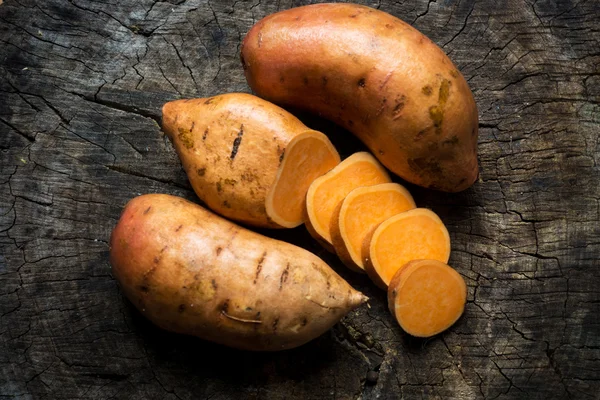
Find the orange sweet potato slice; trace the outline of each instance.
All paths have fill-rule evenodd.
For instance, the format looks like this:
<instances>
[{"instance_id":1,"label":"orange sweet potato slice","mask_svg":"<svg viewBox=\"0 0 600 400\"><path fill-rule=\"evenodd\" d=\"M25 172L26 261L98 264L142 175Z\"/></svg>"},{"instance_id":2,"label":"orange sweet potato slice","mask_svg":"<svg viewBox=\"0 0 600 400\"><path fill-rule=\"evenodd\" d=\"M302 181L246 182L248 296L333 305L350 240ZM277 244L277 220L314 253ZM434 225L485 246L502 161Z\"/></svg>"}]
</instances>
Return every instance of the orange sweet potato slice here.
<instances>
[{"instance_id":1,"label":"orange sweet potato slice","mask_svg":"<svg viewBox=\"0 0 600 400\"><path fill-rule=\"evenodd\" d=\"M371 237L378 225L393 216L416 207L415 203L410 193L403 186L396 183L384 183L376 185L358 188L349 193L340 205L331 222L331 232L333 245L337 254L347 267L353 270L364 273L364 267L362 251L362 245L367 237Z\"/></svg>"},{"instance_id":2,"label":"orange sweet potato slice","mask_svg":"<svg viewBox=\"0 0 600 400\"><path fill-rule=\"evenodd\" d=\"M326 174L316 179L309 187L306 199L306 225L311 235L329 251L334 252L330 231L331 221L338 206L349 193L356 188L391 182L390 177L386 171L373 156L366 152L359 152L350 156Z\"/></svg>"},{"instance_id":3,"label":"orange sweet potato slice","mask_svg":"<svg viewBox=\"0 0 600 400\"><path fill-rule=\"evenodd\" d=\"M296 227L304 222L304 213L307 189L314 180L339 164L340 160L336 150L325 135L317 131L309 130L294 137L289 143L277 173L276 180L266 198L266 213L274 222L283 227L290 228Z\"/></svg>"},{"instance_id":4,"label":"orange sweet potato slice","mask_svg":"<svg viewBox=\"0 0 600 400\"><path fill-rule=\"evenodd\" d=\"M416 208L391 217L378 226L372 236L370 241L366 240L363 244L363 250L365 270L369 276L379 287L386 289L396 273L402 266L410 261L418 259L431 259L447 263L450 255L450 240L448 232L445 226L438 216L430 210L422 208Z\"/></svg>"},{"instance_id":5,"label":"orange sweet potato slice","mask_svg":"<svg viewBox=\"0 0 600 400\"><path fill-rule=\"evenodd\" d=\"M455 323L463 313L466 301L467 288L464 280L459 273L446 264L436 260L413 260L403 266L395 275L389 284L388 293L388 307L404 331L416 337L431 337L445 330Z\"/></svg>"}]
</instances>

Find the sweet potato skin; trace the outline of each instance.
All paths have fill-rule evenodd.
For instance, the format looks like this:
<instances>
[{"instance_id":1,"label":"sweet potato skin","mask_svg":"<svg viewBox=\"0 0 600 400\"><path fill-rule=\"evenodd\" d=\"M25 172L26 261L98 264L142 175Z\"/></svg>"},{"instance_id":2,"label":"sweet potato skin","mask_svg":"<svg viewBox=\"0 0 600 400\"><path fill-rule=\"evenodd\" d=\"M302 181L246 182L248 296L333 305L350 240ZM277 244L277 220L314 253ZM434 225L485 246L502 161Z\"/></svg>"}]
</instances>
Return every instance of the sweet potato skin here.
<instances>
[{"instance_id":1,"label":"sweet potato skin","mask_svg":"<svg viewBox=\"0 0 600 400\"><path fill-rule=\"evenodd\" d=\"M110 245L110 259L113 273L126 296L151 321L166 330L191 335L233 347L250 350L281 350L298 346L320 335L336 323L341 317L364 301L364 296L354 290L318 257L296 246L264 237L225 220L197 205L175 196L154 194L137 197L129 202L111 236Z\"/></svg>"},{"instance_id":2,"label":"sweet potato skin","mask_svg":"<svg viewBox=\"0 0 600 400\"><path fill-rule=\"evenodd\" d=\"M223 216L249 225L272 228L281 227L269 218L265 205L266 198L274 183L287 146L294 137L309 130L303 123L291 114L277 106L252 95L241 93L231 93L204 99L177 100L165 104L163 108L163 129L173 142L192 186L200 199L212 210Z\"/></svg>"},{"instance_id":3,"label":"sweet potato skin","mask_svg":"<svg viewBox=\"0 0 600 400\"><path fill-rule=\"evenodd\" d=\"M451 192L461 191L472 185L478 176L477 153L478 119L477 107L467 83L456 67L438 46L414 28L389 14L360 5L340 4L317 4L295 8L273 14L259 21L245 36L241 53L242 62L249 85L260 96L277 104L305 109L323 116L339 124L359 137L388 169L408 181L426 187Z\"/></svg>"}]
</instances>

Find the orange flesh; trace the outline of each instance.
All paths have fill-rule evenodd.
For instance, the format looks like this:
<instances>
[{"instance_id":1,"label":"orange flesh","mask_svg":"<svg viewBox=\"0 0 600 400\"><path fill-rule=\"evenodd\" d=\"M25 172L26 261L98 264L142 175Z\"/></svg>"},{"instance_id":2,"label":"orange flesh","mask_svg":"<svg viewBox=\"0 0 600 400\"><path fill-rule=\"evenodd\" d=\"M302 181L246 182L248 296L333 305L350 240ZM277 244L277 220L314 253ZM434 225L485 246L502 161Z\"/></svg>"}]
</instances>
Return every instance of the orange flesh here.
<instances>
[{"instance_id":1,"label":"orange flesh","mask_svg":"<svg viewBox=\"0 0 600 400\"><path fill-rule=\"evenodd\" d=\"M334 211L340 202L355 188L389 182L390 178L380 165L373 158L373 161L365 160L361 160L354 162L350 162L347 167L333 172L330 177L320 182L314 193L312 207L316 220L312 222L315 229L327 242L332 243L331 236L329 228Z\"/></svg>"},{"instance_id":2,"label":"orange flesh","mask_svg":"<svg viewBox=\"0 0 600 400\"><path fill-rule=\"evenodd\" d=\"M383 184L366 188L356 189L364 192L350 198L352 192L344 201L340 217L340 225L341 234L347 249L352 259L358 267L364 269L361 252L364 240L381 223L392 216L416 207L414 201L406 190L397 184ZM398 186L405 190L392 189ZM386 188L379 189L382 185Z\"/></svg>"},{"instance_id":3,"label":"orange flesh","mask_svg":"<svg viewBox=\"0 0 600 400\"><path fill-rule=\"evenodd\" d=\"M370 247L370 254L375 272L387 286L395 274L403 265L412 260L421 259L429 259L447 262L450 254L450 244L449 235L444 225L434 213L428 210L416 209L401 214L398 219L381 230L377 230Z\"/></svg>"},{"instance_id":4,"label":"orange flesh","mask_svg":"<svg viewBox=\"0 0 600 400\"><path fill-rule=\"evenodd\" d=\"M306 200L306 193L311 183L317 178L332 169L341 162L339 155L326 136L319 132L309 131L293 139L286 149L274 186L268 196L266 204L267 213L271 219L281 226L288 228L296 227L304 222L303 212Z\"/></svg>"},{"instance_id":5,"label":"orange flesh","mask_svg":"<svg viewBox=\"0 0 600 400\"><path fill-rule=\"evenodd\" d=\"M432 262L422 262L406 274L404 278L399 281L394 305L396 318L403 329L412 336L425 337L432 336L443 331L453 324L462 315L466 301L466 285L462 277L450 267L442 263Z\"/></svg>"}]
</instances>

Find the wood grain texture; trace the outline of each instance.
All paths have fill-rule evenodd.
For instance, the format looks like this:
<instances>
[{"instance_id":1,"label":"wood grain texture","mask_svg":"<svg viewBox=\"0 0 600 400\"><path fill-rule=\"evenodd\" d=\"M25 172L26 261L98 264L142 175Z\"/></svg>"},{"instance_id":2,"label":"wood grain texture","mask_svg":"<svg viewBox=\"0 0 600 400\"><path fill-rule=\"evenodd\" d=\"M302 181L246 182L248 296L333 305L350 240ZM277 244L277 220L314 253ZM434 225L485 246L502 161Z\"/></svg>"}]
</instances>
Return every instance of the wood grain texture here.
<instances>
[{"instance_id":1,"label":"wood grain texture","mask_svg":"<svg viewBox=\"0 0 600 400\"><path fill-rule=\"evenodd\" d=\"M600 2L535 0L359 1L403 18L438 43L458 66L473 89L480 113L480 181L469 190L452 196L409 186L419 206L434 209L448 226L454 246L450 262L465 278L469 288L466 313L452 329L426 342L406 336L386 309L385 295L364 277L351 273L310 239L304 228L268 233L318 253L355 287L371 297L370 304L349 315L329 333L299 349L275 354L245 353L161 331L142 318L124 298L110 272L107 240L124 204L137 194L161 192L196 200L173 149L158 127L162 103L181 97L202 97L230 91L248 91L238 57L241 39L254 22L268 14L312 1L280 0L123 0L119 1L49 0L6 0L0 9L0 398L46 399L351 399L448 398L463 399L599 399L600 387L600 69ZM307 125L326 132L344 156L364 147L332 124L302 114Z\"/></svg>"}]
</instances>

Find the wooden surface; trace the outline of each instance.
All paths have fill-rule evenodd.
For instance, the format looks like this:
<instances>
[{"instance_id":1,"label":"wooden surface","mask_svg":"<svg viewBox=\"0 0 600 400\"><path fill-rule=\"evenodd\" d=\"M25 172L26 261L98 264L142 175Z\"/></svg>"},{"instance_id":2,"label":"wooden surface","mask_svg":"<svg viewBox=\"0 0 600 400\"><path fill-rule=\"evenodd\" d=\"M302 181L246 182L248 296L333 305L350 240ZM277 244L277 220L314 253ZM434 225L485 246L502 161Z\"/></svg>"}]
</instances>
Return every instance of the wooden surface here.
<instances>
[{"instance_id":1,"label":"wooden surface","mask_svg":"<svg viewBox=\"0 0 600 400\"><path fill-rule=\"evenodd\" d=\"M352 274L311 240L303 228L272 234L318 253L355 287L371 297L370 307L361 307L322 337L297 350L273 354L245 353L165 332L149 324L124 298L110 272L107 240L125 202L141 193L164 192L195 199L174 151L159 129L161 104L180 97L202 97L230 91L248 91L239 60L240 41L255 21L278 10L311 2L292 0L124 0L120 1L48 0L6 0L0 8L0 398L23 399L396 399L400 398L511 399L600 399L600 141L600 3L596 0L526 0L362 1L410 22L442 47L464 73L474 93L480 112L480 182L463 193L451 195L410 187L419 205L433 208L447 224L453 243L451 262L466 279L469 291L465 316L450 330L430 340L418 340L404 335L387 311L384 294L365 277ZM304 115L306 123L329 134L344 156L363 147L332 124ZM366 380L369 371L379 372L375 386Z\"/></svg>"}]
</instances>

